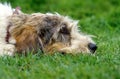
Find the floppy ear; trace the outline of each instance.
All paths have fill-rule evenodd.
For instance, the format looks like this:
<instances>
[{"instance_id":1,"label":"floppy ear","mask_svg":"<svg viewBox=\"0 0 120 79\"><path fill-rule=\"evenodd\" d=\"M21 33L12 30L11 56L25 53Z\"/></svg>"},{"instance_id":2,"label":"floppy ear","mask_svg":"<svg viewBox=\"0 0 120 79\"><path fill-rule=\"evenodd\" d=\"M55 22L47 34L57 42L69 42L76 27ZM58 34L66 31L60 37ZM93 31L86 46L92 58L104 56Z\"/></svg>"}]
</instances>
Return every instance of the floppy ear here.
<instances>
[{"instance_id":1,"label":"floppy ear","mask_svg":"<svg viewBox=\"0 0 120 79\"><path fill-rule=\"evenodd\" d=\"M17 52L21 52L19 53L24 52L25 52L25 53L29 51L37 52L38 48L39 49L44 50L42 49L43 47L43 46L40 41L40 40L37 35L37 31L36 31L35 27L27 25L23 27L16 30L18 31L14 32L14 36L16 40L16 44Z\"/></svg>"},{"instance_id":2,"label":"floppy ear","mask_svg":"<svg viewBox=\"0 0 120 79\"><path fill-rule=\"evenodd\" d=\"M45 45L48 44L53 34L57 31L57 27L59 23L59 21L57 17L55 16L50 17L52 16L46 16L41 23L38 28L38 34L40 37L41 39L42 37L43 42Z\"/></svg>"}]
</instances>

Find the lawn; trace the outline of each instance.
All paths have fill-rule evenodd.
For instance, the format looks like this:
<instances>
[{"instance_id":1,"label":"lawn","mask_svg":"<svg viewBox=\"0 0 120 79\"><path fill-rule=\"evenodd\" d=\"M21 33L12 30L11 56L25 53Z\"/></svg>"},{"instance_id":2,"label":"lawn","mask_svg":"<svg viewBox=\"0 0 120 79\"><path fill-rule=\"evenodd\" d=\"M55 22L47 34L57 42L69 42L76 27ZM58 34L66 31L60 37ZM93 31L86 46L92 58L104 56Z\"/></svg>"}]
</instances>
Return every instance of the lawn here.
<instances>
[{"instance_id":1,"label":"lawn","mask_svg":"<svg viewBox=\"0 0 120 79\"><path fill-rule=\"evenodd\" d=\"M81 31L87 34L91 34L96 36L97 37L93 38L96 42L98 46L98 50L97 50L95 55L84 54L70 55L64 55L56 53L57 54L51 55L46 55L40 54L40 52L38 52L38 54L33 55L31 54L27 56L20 56L10 57L4 56L6 57L0 57L0 79L120 79L120 28L120 0L0 0L0 2L6 1L11 3L13 7L20 6L23 11L27 13L38 12L44 12L42 13L51 12L57 12L63 15L67 15L73 18L74 19L80 20L80 23L79 23Z\"/></svg>"}]
</instances>

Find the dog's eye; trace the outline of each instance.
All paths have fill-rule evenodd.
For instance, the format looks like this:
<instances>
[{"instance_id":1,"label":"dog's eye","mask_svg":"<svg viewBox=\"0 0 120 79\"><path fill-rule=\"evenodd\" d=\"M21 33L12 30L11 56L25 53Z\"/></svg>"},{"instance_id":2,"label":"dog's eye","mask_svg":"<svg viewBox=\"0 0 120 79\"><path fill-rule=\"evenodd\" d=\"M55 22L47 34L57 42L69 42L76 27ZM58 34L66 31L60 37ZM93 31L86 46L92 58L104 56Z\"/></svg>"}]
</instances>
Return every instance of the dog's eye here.
<instances>
[{"instance_id":1,"label":"dog's eye","mask_svg":"<svg viewBox=\"0 0 120 79\"><path fill-rule=\"evenodd\" d=\"M67 29L67 25L66 24L62 24L61 28L59 32L65 34L70 34L69 30Z\"/></svg>"}]
</instances>

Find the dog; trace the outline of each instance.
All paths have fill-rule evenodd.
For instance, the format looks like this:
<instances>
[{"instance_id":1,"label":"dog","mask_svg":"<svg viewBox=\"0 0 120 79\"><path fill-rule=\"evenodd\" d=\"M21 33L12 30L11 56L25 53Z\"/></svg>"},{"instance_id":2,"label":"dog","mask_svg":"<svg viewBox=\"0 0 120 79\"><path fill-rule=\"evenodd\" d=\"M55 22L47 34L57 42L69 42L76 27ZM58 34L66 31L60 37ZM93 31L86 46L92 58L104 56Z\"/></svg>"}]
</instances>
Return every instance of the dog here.
<instances>
[{"instance_id":1,"label":"dog","mask_svg":"<svg viewBox=\"0 0 120 79\"><path fill-rule=\"evenodd\" d=\"M97 47L96 43L92 40L91 35L86 35L79 31L78 27L78 21L76 20L74 20L67 16L63 16L57 13L48 13L42 14L44 13L39 13L27 14L22 12L19 8L13 9L12 9L11 5L6 3L4 4L0 3L0 44L0 55L2 56L7 55L11 56L15 55L16 52L20 54L26 54L30 51L33 53L37 53L38 50L42 50L40 51L48 54L52 54L57 52L62 53L68 53L72 54L83 53L95 53Z\"/></svg>"}]
</instances>

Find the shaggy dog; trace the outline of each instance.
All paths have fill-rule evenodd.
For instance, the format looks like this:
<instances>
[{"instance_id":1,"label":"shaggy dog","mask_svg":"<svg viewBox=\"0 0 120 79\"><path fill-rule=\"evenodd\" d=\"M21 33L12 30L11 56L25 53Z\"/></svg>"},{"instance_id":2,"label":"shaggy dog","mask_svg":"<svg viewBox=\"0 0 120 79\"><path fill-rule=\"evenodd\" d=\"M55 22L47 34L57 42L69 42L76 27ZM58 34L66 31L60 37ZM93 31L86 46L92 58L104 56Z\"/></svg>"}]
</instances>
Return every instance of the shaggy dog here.
<instances>
[{"instance_id":1,"label":"shaggy dog","mask_svg":"<svg viewBox=\"0 0 120 79\"><path fill-rule=\"evenodd\" d=\"M51 54L56 52L65 53L70 53L74 54L79 53L94 53L97 48L96 44L94 42L89 35L82 34L78 29L78 22L77 20L73 20L67 16L63 16L57 13L53 14L52 13L48 13L44 14L40 13L27 14L23 13L19 10L19 8L14 9L13 10L9 4L0 4L0 54L1 56L6 55L12 56L16 53L15 52L22 53L26 54L29 51L31 51L36 54L37 50L41 50L43 52Z\"/></svg>"}]
</instances>

